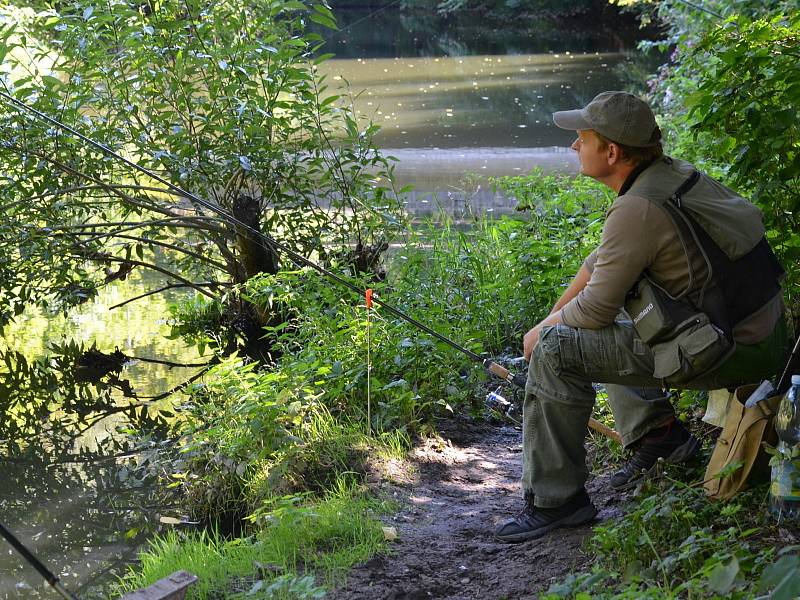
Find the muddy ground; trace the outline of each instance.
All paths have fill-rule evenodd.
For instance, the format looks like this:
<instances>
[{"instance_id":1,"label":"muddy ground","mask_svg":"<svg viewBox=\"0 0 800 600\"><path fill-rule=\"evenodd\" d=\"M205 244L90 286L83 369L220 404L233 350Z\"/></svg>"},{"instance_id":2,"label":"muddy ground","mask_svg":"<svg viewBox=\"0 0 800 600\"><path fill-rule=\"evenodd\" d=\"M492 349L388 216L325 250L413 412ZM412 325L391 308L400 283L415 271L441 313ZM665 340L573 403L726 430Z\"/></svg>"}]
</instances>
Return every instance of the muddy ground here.
<instances>
[{"instance_id":1,"label":"muddy ground","mask_svg":"<svg viewBox=\"0 0 800 600\"><path fill-rule=\"evenodd\" d=\"M495 541L491 534L498 522L518 512L522 505L519 481L521 470L521 432L513 427L474 422L462 422L441 431L442 440L429 440L411 453L412 470L384 471L373 483L401 502L401 509L385 523L396 528L399 537L391 544L391 553L375 557L351 571L346 583L325 597L334 600L426 600L431 598L453 600L506 600L535 598L571 573L590 569L592 558L582 550L583 541L591 534L591 524L580 528L557 530L542 538L520 544L506 544ZM598 521L620 516L627 495L612 490L608 482L609 473L592 477L586 487L599 510Z\"/></svg>"}]
</instances>

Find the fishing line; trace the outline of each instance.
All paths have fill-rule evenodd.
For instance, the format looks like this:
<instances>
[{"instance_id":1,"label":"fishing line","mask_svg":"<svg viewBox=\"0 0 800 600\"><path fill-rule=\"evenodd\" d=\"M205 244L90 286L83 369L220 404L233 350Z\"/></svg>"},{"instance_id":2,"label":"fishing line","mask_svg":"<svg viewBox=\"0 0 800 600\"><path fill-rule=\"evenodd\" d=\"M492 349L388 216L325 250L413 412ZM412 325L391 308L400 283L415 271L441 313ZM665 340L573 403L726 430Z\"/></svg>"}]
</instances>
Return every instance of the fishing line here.
<instances>
[{"instance_id":1,"label":"fishing line","mask_svg":"<svg viewBox=\"0 0 800 600\"><path fill-rule=\"evenodd\" d=\"M353 27L368 19L370 19L378 14L403 2L405 0L395 0L387 5L382 7L355 21L342 29L336 29L335 33L334 33L325 40L327 41L331 40L348 31Z\"/></svg>"},{"instance_id":2,"label":"fishing line","mask_svg":"<svg viewBox=\"0 0 800 600\"><path fill-rule=\"evenodd\" d=\"M720 19L724 19L723 15L722 15L704 7L696 4L687 0L678 0L678 2L682 3L695 9L700 11L705 12Z\"/></svg>"}]
</instances>

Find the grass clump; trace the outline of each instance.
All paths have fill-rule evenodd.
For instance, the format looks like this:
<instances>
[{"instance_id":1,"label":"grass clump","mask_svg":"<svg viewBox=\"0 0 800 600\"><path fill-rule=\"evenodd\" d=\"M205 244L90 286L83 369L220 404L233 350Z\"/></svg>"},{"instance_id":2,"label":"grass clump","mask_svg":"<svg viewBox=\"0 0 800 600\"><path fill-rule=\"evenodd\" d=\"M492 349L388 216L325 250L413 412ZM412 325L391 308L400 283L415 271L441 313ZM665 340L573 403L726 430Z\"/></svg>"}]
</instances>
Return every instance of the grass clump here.
<instances>
[{"instance_id":1,"label":"grass clump","mask_svg":"<svg viewBox=\"0 0 800 600\"><path fill-rule=\"evenodd\" d=\"M369 497L351 481L341 477L322 498L314 499L308 495L273 498L266 502L250 517L262 527L257 533L249 537L226 540L217 535L206 532L183 534L174 531L155 538L140 556L140 564L120 582L120 592L144 587L180 569L188 570L200 578L190 589L187 598L194 600L208 600L242 598L301 600L324 597L326 586L334 584L346 569L383 548L384 540L378 516L390 507Z\"/></svg>"}]
</instances>

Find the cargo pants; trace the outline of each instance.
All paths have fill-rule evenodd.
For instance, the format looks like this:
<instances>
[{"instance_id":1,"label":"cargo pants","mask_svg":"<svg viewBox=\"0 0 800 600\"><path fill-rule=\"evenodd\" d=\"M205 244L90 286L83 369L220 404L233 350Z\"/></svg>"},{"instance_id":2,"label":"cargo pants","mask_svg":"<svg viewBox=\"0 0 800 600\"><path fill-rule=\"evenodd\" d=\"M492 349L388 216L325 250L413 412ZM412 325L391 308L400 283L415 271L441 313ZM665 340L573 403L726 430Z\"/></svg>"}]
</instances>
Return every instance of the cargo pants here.
<instances>
[{"instance_id":1,"label":"cargo pants","mask_svg":"<svg viewBox=\"0 0 800 600\"><path fill-rule=\"evenodd\" d=\"M588 476L584 440L595 400L593 382L605 384L616 429L627 447L649 431L670 421L675 415L668 392L662 388L661 381L653 377L653 354L636 335L630 321L620 321L599 330L577 329L561 324L543 329L530 361L523 410L523 463L522 488L535 494L535 505L542 508L560 506L582 489ZM760 343L750 346L738 345L733 355L717 369L691 383L691 389L714 389L736 386L772 377L778 372L787 353L788 341L785 324L781 320L773 333Z\"/></svg>"}]
</instances>

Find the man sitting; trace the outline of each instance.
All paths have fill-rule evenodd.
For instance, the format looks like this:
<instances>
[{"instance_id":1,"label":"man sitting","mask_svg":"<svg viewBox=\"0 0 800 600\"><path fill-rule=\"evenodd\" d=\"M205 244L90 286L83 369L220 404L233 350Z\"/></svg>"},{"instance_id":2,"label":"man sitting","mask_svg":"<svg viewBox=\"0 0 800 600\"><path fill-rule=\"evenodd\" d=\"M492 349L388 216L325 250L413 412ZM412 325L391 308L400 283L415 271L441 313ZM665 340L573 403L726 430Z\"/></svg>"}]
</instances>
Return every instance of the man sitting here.
<instances>
[{"instance_id":1,"label":"man sitting","mask_svg":"<svg viewBox=\"0 0 800 600\"><path fill-rule=\"evenodd\" d=\"M538 537L555 528L584 524L598 513L584 487L587 476L584 440L596 395L592 383L604 383L617 428L632 456L610 479L616 489L629 489L662 458L671 463L686 461L698 451L700 443L676 417L665 387L713 389L761 380L777 372L788 348L780 283L784 273L765 240L760 210L688 163L663 155L660 132L649 105L629 93L612 91L599 94L584 109L556 112L553 116L557 126L578 132L571 148L578 153L581 174L596 179L619 194L607 212L599 246L590 254L547 318L524 334L524 357L530 361L523 412L523 488L526 505L520 514L500 525L495 536L502 541L517 542ZM666 304L680 326L651 332L644 324L658 316L652 302L634 316L620 312L643 285Z\"/></svg>"}]
</instances>

